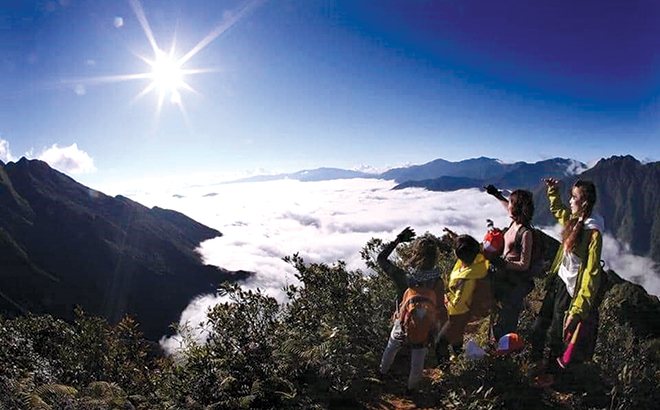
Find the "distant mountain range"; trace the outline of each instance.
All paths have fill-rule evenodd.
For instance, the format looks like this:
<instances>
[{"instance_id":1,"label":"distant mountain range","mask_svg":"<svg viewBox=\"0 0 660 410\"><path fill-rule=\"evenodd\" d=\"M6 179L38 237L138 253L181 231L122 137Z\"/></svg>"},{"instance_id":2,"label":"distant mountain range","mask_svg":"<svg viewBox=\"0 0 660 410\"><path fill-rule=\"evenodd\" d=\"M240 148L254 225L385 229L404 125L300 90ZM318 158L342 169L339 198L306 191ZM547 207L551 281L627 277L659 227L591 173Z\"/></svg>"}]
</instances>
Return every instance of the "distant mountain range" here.
<instances>
[{"instance_id":1,"label":"distant mountain range","mask_svg":"<svg viewBox=\"0 0 660 410\"><path fill-rule=\"evenodd\" d=\"M489 184L508 189L527 189L535 192L536 215L533 221L537 224L550 224L554 222L548 210L548 205L541 179L551 177L564 181L566 202L568 198L568 189L577 178L590 179L596 183L599 197L597 208L606 220L606 231L611 233L624 243L629 244L635 254L651 257L655 262L660 262L660 163L642 164L631 156L619 157L615 156L608 159L603 159L590 169L583 163L571 159L554 158L533 163L519 162L507 164L495 159L483 157L454 162L439 159L420 165L392 169L380 174L370 174L333 168L322 168L272 176L253 177L233 182L243 182L273 180L286 178L304 181L316 181L352 178L374 178L392 180L400 183L392 189L402 189L414 187L435 191L452 191L460 189L475 188Z\"/></svg>"},{"instance_id":2,"label":"distant mountain range","mask_svg":"<svg viewBox=\"0 0 660 410\"><path fill-rule=\"evenodd\" d=\"M318 169L308 170L304 170L293 173L284 173L273 175L259 175L240 179L223 183L261 182L288 179L308 182L343 179L364 178L377 178L378 175L364 172L340 169L336 168L327 168L323 167Z\"/></svg>"},{"instance_id":3,"label":"distant mountain range","mask_svg":"<svg viewBox=\"0 0 660 410\"><path fill-rule=\"evenodd\" d=\"M45 162L22 159L16 163L0 164L0 314L33 313L48 313L72 319L74 305L79 304L89 313L105 316L113 322L130 313L138 319L146 336L155 339L169 332L169 325L178 320L180 314L195 295L215 291L217 284L228 279L234 280L248 277L246 272L230 272L203 264L195 250L201 241L219 236L220 232L200 224L180 213L155 207L150 209L122 196L110 197L81 185L67 176L50 168Z\"/></svg>"},{"instance_id":4,"label":"distant mountain range","mask_svg":"<svg viewBox=\"0 0 660 410\"><path fill-rule=\"evenodd\" d=\"M392 174L384 173L395 178L418 178L443 169L447 172L452 172L452 176L441 176L430 179L406 181L393 188L402 189L413 187L423 188L433 191L451 191L461 189L480 187L487 184L493 184L499 188L516 189L527 189L534 192L536 211L534 222L539 225L554 224L554 219L549 211L549 206L541 178L553 177L562 180L564 188L563 199L568 204L569 189L577 179L591 180L597 185L598 199L596 209L605 219L606 230L622 242L630 245L631 250L638 255L647 256L660 264L660 162L643 164L631 156L614 156L608 159L602 159L593 167L589 169L583 164L574 160L558 158L542 161L532 164L521 162L513 164L500 164L497 160L481 158L454 163L438 160L414 168L415 172L401 168Z\"/></svg>"},{"instance_id":5,"label":"distant mountain range","mask_svg":"<svg viewBox=\"0 0 660 410\"><path fill-rule=\"evenodd\" d=\"M508 164L492 158L481 157L457 162L452 162L441 159L437 159L425 164L391 169L379 174L333 168L324 168L272 175L260 175L232 181L226 183L258 182L288 179L302 181L317 181L359 178L373 178L391 180L402 183L394 189L412 187L422 187L432 190L443 191L482 186L487 181L506 187L530 186L536 183L544 176L564 177L586 169L586 165L572 159L555 158L534 163L519 162Z\"/></svg>"},{"instance_id":6,"label":"distant mountain range","mask_svg":"<svg viewBox=\"0 0 660 410\"><path fill-rule=\"evenodd\" d=\"M488 177L497 178L519 167L524 162L519 162L511 164L505 164L499 160L483 157L456 162L452 162L441 159L437 159L425 164L401 168L395 168L385 172L379 176L380 178L400 182L431 180L442 177L457 177L475 179L484 179Z\"/></svg>"},{"instance_id":7,"label":"distant mountain range","mask_svg":"<svg viewBox=\"0 0 660 410\"><path fill-rule=\"evenodd\" d=\"M498 187L515 189L520 188L531 189L539 185L541 178L551 177L560 179L574 174L587 168L585 164L571 159L555 158L534 163L518 162L511 164L505 164L493 159L483 157L454 163L445 161L438 164L438 160L416 167L416 172L407 172L403 169L392 174L385 173L388 179L393 179L397 181L408 178L413 178L394 187L394 189L400 189L412 187L420 187L435 191L449 191L468 188L481 187L487 184L493 184ZM423 176L435 174L436 178L419 180ZM448 173L437 177L437 172L445 172Z\"/></svg>"}]
</instances>

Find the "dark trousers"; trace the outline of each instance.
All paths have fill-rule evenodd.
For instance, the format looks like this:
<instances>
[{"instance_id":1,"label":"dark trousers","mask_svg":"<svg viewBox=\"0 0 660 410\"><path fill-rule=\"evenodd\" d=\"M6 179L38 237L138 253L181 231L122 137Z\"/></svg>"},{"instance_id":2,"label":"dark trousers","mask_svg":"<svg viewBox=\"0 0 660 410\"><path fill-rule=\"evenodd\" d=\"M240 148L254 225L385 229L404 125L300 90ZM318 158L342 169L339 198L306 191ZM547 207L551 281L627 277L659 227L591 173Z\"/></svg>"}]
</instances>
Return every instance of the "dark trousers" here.
<instances>
[{"instance_id":1,"label":"dark trousers","mask_svg":"<svg viewBox=\"0 0 660 410\"><path fill-rule=\"evenodd\" d=\"M572 299L568 292L564 283L558 275L551 282L532 330L531 343L531 360L536 361L543 359L547 336L549 336L550 358L550 369L554 368L555 359L561 355L566 346L563 337L563 326L566 314L570 306ZM582 328L573 359L578 362L590 360L593 354L599 317L597 308L593 308L587 319L582 321Z\"/></svg>"},{"instance_id":2,"label":"dark trousers","mask_svg":"<svg viewBox=\"0 0 660 410\"><path fill-rule=\"evenodd\" d=\"M492 320L491 335L497 341L504 335L510 333L516 333L519 317L524 305L524 298L534 287L534 283L526 278L515 278L517 276L526 274L528 272L507 272L503 275L496 278L495 291L496 300L501 303L501 308Z\"/></svg>"},{"instance_id":3,"label":"dark trousers","mask_svg":"<svg viewBox=\"0 0 660 410\"><path fill-rule=\"evenodd\" d=\"M446 323L444 324L436 338L435 350L437 359L439 363L446 362L449 358L449 349L450 344L455 355L462 353L463 337L465 329L471 317L471 313L464 313L466 314L454 315L450 315Z\"/></svg>"}]
</instances>

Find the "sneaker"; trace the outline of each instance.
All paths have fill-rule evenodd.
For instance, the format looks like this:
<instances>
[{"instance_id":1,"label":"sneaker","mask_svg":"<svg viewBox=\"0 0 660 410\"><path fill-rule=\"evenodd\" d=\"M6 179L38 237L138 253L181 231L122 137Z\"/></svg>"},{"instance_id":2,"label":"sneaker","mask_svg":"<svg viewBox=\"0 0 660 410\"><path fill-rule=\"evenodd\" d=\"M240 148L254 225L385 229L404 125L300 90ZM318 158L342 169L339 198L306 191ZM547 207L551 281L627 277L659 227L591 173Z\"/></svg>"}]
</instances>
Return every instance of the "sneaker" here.
<instances>
[{"instance_id":1,"label":"sneaker","mask_svg":"<svg viewBox=\"0 0 660 410\"><path fill-rule=\"evenodd\" d=\"M534 387L541 388L546 388L552 386L554 383L554 375L550 374L541 374L534 379L534 384L533 382Z\"/></svg>"}]
</instances>

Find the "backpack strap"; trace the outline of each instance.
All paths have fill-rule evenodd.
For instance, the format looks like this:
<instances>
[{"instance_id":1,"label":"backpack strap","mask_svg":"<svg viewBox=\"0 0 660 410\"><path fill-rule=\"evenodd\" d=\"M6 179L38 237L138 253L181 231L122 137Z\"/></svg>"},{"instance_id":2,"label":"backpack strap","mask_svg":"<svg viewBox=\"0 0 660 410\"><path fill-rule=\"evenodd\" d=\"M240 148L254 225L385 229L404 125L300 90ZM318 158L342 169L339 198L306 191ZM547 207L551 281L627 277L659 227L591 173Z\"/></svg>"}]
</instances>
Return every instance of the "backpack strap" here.
<instances>
[{"instance_id":1,"label":"backpack strap","mask_svg":"<svg viewBox=\"0 0 660 410\"><path fill-rule=\"evenodd\" d=\"M516 234L516 237L514 242L514 246L519 255L522 251L522 237L526 231L532 231L533 233L533 228L530 226L525 225L521 225Z\"/></svg>"}]
</instances>

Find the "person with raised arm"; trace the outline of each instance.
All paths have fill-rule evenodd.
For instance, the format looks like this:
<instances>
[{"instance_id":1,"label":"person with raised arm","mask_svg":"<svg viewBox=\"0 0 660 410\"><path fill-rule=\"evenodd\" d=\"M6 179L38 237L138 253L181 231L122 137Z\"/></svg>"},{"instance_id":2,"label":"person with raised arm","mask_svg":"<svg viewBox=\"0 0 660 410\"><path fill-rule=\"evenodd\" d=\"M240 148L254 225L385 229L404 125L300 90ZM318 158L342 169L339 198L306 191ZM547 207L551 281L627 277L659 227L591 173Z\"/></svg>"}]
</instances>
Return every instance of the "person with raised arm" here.
<instances>
[{"instance_id":1,"label":"person with raised arm","mask_svg":"<svg viewBox=\"0 0 660 410\"><path fill-rule=\"evenodd\" d=\"M533 240L533 234L531 223L534 212L533 194L529 191L523 190L514 190L507 200L501 192L491 184L486 187L486 192L499 200L506 210L511 222L504 235L504 247L502 256L491 257L490 261L493 268L494 296L500 307L499 311L493 318L491 325L491 336L496 341L508 333L517 333L517 327L520 313L522 310L525 296L534 288L533 276L529 273L531 267Z\"/></svg>"},{"instance_id":2,"label":"person with raised arm","mask_svg":"<svg viewBox=\"0 0 660 410\"><path fill-rule=\"evenodd\" d=\"M428 346L432 344L436 334L447 319L447 312L442 301L444 293L444 285L441 272L435 268L437 256L437 245L431 237L422 237L415 240L412 246L412 254L405 270L390 261L389 256L400 243L413 241L416 233L408 226L399 233L394 241L387 243L377 258L378 265L394 282L397 288L397 309L393 317L394 321L387 344L382 356L380 367L381 374L387 374L399 350L407 343L411 349L411 362L407 386L409 391L415 388L421 378L425 359L428 352Z\"/></svg>"},{"instance_id":3,"label":"person with raised arm","mask_svg":"<svg viewBox=\"0 0 660 410\"><path fill-rule=\"evenodd\" d=\"M549 178L544 180L552 214L562 226L561 244L556 254L551 269L545 296L538 316L533 327L530 377L534 377L534 384L539 387L551 386L560 369L568 365L568 358L573 363L587 361L592 358L595 344L598 321L598 295L602 277L601 256L604 225L603 219L593 211L597 197L594 182L578 180L572 187L569 207L561 203L558 179ZM550 348L549 360L543 356L549 331ZM564 350L573 357L567 358Z\"/></svg>"}]
</instances>

